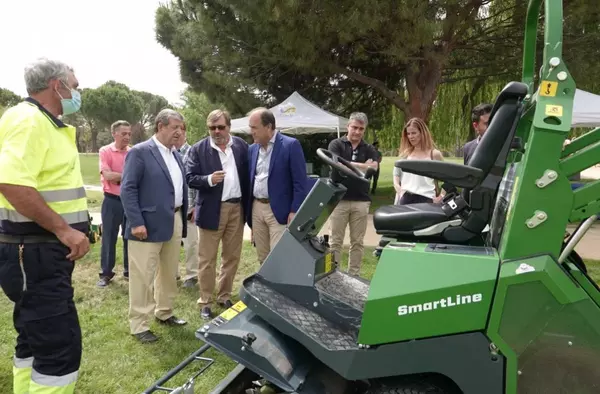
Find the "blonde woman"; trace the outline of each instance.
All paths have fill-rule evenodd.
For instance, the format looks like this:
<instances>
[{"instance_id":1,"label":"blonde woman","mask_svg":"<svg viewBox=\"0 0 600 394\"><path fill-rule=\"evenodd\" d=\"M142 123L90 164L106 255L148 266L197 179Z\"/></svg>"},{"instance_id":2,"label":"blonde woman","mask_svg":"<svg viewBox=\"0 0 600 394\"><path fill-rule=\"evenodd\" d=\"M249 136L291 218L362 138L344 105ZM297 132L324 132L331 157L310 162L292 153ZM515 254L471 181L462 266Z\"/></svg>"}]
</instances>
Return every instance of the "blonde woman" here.
<instances>
[{"instance_id":1,"label":"blonde woman","mask_svg":"<svg viewBox=\"0 0 600 394\"><path fill-rule=\"evenodd\" d=\"M398 168L394 166L394 174L393 181L396 192L395 204L400 205L418 203L439 203L443 197L437 182L430 178L424 176L408 173L404 173ZM406 124L402 132L399 159L427 160L438 160L443 161L443 157L440 151L436 149L430 132L425 122L419 118L411 118Z\"/></svg>"}]
</instances>

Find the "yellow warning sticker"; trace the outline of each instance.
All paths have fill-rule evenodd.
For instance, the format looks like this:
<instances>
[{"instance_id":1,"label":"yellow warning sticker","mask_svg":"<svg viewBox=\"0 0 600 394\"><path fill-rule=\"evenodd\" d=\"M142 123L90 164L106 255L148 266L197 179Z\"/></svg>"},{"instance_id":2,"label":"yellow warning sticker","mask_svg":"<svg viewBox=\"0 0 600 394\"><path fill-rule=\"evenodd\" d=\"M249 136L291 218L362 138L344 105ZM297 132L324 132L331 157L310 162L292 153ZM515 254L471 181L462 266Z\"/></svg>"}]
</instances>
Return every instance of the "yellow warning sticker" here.
<instances>
[{"instance_id":1,"label":"yellow warning sticker","mask_svg":"<svg viewBox=\"0 0 600 394\"><path fill-rule=\"evenodd\" d=\"M325 272L328 272L332 270L332 253L328 253L325 257Z\"/></svg>"},{"instance_id":2,"label":"yellow warning sticker","mask_svg":"<svg viewBox=\"0 0 600 394\"><path fill-rule=\"evenodd\" d=\"M563 107L559 105L546 105L545 110L545 111L546 116L553 116L562 117L563 113Z\"/></svg>"},{"instance_id":3,"label":"yellow warning sticker","mask_svg":"<svg viewBox=\"0 0 600 394\"><path fill-rule=\"evenodd\" d=\"M557 82L549 81L542 81L540 85L540 95L543 96L551 97L555 97L556 95L558 84Z\"/></svg>"},{"instance_id":4,"label":"yellow warning sticker","mask_svg":"<svg viewBox=\"0 0 600 394\"><path fill-rule=\"evenodd\" d=\"M237 312L241 312L246 309L246 305L241 301L239 301L231 307Z\"/></svg>"},{"instance_id":5,"label":"yellow warning sticker","mask_svg":"<svg viewBox=\"0 0 600 394\"><path fill-rule=\"evenodd\" d=\"M238 312L232 308L229 308L220 314L219 316L228 321L232 319L236 316L237 316Z\"/></svg>"}]
</instances>

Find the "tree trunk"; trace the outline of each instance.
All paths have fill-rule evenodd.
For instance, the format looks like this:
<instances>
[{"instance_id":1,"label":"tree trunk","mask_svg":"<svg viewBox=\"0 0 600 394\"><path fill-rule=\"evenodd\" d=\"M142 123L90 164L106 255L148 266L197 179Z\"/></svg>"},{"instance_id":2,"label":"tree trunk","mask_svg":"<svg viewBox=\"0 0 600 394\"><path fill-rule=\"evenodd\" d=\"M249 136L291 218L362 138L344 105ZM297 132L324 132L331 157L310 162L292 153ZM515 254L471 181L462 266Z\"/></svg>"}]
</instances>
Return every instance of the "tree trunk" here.
<instances>
[{"instance_id":1,"label":"tree trunk","mask_svg":"<svg viewBox=\"0 0 600 394\"><path fill-rule=\"evenodd\" d=\"M388 88L384 82L380 80L363 75L347 68L335 64L331 64L331 69L336 72L342 74L351 79L358 82L372 87L384 97L392 104L405 113L407 112L407 106L403 96L396 91Z\"/></svg>"},{"instance_id":2,"label":"tree trunk","mask_svg":"<svg viewBox=\"0 0 600 394\"><path fill-rule=\"evenodd\" d=\"M91 146L91 151L95 153L96 153L99 151L97 139L98 135L98 131L95 129L91 129L91 136L90 140Z\"/></svg>"},{"instance_id":3,"label":"tree trunk","mask_svg":"<svg viewBox=\"0 0 600 394\"><path fill-rule=\"evenodd\" d=\"M146 131L142 123L138 122L132 126L131 141L131 145L134 145L138 143L142 142L146 140Z\"/></svg>"},{"instance_id":4,"label":"tree trunk","mask_svg":"<svg viewBox=\"0 0 600 394\"><path fill-rule=\"evenodd\" d=\"M76 128L76 143L77 149L79 153L83 153L83 145L81 139L82 141L82 135L84 131L83 127L79 126L77 127Z\"/></svg>"},{"instance_id":5,"label":"tree trunk","mask_svg":"<svg viewBox=\"0 0 600 394\"><path fill-rule=\"evenodd\" d=\"M420 118L428 122L437 93L438 87L442 79L442 68L440 62L433 60L425 60L419 63L418 69L412 68L408 69L406 75L406 84L408 95L408 112L405 112L406 120L415 117Z\"/></svg>"}]
</instances>

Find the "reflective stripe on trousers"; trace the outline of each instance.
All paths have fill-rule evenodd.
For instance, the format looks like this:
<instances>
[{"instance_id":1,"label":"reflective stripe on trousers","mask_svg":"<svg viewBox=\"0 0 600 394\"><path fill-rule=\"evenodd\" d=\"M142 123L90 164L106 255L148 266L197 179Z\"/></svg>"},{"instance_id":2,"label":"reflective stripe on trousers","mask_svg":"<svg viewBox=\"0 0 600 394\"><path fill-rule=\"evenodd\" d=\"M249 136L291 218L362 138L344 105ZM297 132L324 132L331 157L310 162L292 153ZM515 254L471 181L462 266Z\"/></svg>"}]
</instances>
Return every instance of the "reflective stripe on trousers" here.
<instances>
[{"instance_id":1,"label":"reflective stripe on trousers","mask_svg":"<svg viewBox=\"0 0 600 394\"><path fill-rule=\"evenodd\" d=\"M33 357L22 359L15 357L13 369L13 390L14 394L73 394L75 388L78 376L78 371L62 376L51 376L42 374L32 369Z\"/></svg>"},{"instance_id":2,"label":"reflective stripe on trousers","mask_svg":"<svg viewBox=\"0 0 600 394\"><path fill-rule=\"evenodd\" d=\"M13 373L14 394L69 394L74 393L81 357L81 332L74 302L71 281L74 264L66 258L69 248L59 243L25 244L23 250L23 266L19 262L20 244L0 244L0 286L8 298L14 303L13 324L17 332ZM29 285L25 291L23 284L25 278ZM31 302L22 302L26 297ZM26 272L25 277L21 268Z\"/></svg>"},{"instance_id":3,"label":"reflective stripe on trousers","mask_svg":"<svg viewBox=\"0 0 600 394\"><path fill-rule=\"evenodd\" d=\"M41 374L34 370L31 372L31 381L29 394L73 394L75 388L78 376L78 371L62 376L50 376Z\"/></svg>"},{"instance_id":4,"label":"reflective stripe on trousers","mask_svg":"<svg viewBox=\"0 0 600 394\"><path fill-rule=\"evenodd\" d=\"M25 358L22 359L15 356L14 358L13 373L13 390L14 394L30 394L30 385L32 369L33 357Z\"/></svg>"}]
</instances>

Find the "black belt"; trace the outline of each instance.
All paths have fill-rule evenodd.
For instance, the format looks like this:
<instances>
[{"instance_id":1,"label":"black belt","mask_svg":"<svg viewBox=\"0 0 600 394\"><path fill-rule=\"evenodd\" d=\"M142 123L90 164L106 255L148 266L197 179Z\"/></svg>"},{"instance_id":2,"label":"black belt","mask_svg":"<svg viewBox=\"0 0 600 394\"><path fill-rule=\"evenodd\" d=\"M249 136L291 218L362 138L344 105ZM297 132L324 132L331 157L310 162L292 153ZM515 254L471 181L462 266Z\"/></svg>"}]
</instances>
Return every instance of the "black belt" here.
<instances>
[{"instance_id":1,"label":"black belt","mask_svg":"<svg viewBox=\"0 0 600 394\"><path fill-rule=\"evenodd\" d=\"M255 198L256 201L266 204L269 204L270 200L267 198Z\"/></svg>"},{"instance_id":2,"label":"black belt","mask_svg":"<svg viewBox=\"0 0 600 394\"><path fill-rule=\"evenodd\" d=\"M104 191L104 195L107 199L108 198L120 201L120 196L105 192Z\"/></svg>"},{"instance_id":3,"label":"black belt","mask_svg":"<svg viewBox=\"0 0 600 394\"><path fill-rule=\"evenodd\" d=\"M19 244L27 244L50 243L60 243L57 237L52 235L24 235L4 234L0 234L0 243Z\"/></svg>"},{"instance_id":4,"label":"black belt","mask_svg":"<svg viewBox=\"0 0 600 394\"><path fill-rule=\"evenodd\" d=\"M241 198L231 198L222 202L236 204L241 202Z\"/></svg>"}]
</instances>

